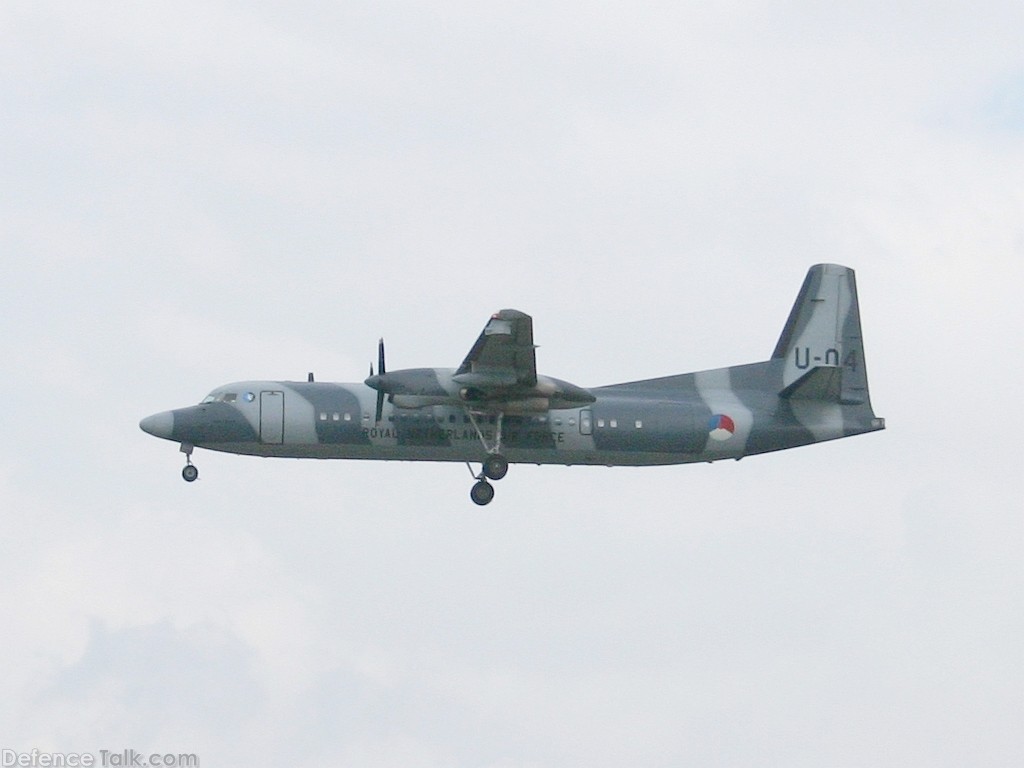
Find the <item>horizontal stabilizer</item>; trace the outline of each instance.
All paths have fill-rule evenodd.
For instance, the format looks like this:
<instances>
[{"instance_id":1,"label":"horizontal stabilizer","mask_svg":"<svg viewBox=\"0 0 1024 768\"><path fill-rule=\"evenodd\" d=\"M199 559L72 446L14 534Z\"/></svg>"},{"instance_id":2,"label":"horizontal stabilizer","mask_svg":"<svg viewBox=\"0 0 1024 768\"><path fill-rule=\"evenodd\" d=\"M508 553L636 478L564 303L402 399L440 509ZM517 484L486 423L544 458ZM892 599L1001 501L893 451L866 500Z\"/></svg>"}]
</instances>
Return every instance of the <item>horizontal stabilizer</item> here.
<instances>
[{"instance_id":1,"label":"horizontal stabilizer","mask_svg":"<svg viewBox=\"0 0 1024 768\"><path fill-rule=\"evenodd\" d=\"M840 402L842 387L842 368L838 366L817 366L810 369L794 382L787 386L779 393L782 398L788 399L815 400L833 402Z\"/></svg>"}]
</instances>

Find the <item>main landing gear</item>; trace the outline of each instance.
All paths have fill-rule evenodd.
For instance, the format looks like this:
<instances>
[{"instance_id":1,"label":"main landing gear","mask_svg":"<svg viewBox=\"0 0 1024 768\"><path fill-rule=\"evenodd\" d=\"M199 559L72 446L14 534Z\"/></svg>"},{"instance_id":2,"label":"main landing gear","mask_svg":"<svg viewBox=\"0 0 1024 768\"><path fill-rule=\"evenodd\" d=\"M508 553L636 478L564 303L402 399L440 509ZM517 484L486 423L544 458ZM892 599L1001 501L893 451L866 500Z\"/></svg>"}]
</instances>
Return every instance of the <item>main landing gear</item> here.
<instances>
[{"instance_id":1,"label":"main landing gear","mask_svg":"<svg viewBox=\"0 0 1024 768\"><path fill-rule=\"evenodd\" d=\"M182 443L180 450L186 454L186 464L181 473L182 477L185 481L190 483L195 481L199 475L198 469L192 464L191 457L193 446L187 443Z\"/></svg>"},{"instance_id":2,"label":"main landing gear","mask_svg":"<svg viewBox=\"0 0 1024 768\"><path fill-rule=\"evenodd\" d=\"M482 464L480 474L474 474L471 465L467 462L470 472L477 481L471 488L470 495L473 502L481 506L486 505L494 499L495 489L489 480L496 481L502 478L507 474L509 463L505 457L495 453L487 457Z\"/></svg>"},{"instance_id":3,"label":"main landing gear","mask_svg":"<svg viewBox=\"0 0 1024 768\"><path fill-rule=\"evenodd\" d=\"M472 487L470 493L471 500L478 505L483 506L488 504L494 499L495 489L488 480L496 481L502 479L508 473L509 465L507 458L500 453L501 445L501 434L503 415L502 411L497 414L496 429L496 438L493 445L489 445L472 412L467 409L467 413L488 455L483 461L480 473L475 475L468 461L467 463L471 473L477 481Z\"/></svg>"},{"instance_id":4,"label":"main landing gear","mask_svg":"<svg viewBox=\"0 0 1024 768\"><path fill-rule=\"evenodd\" d=\"M482 473L488 478L496 481L502 479L507 474L509 467L509 461L503 456L494 452L483 462L482 469Z\"/></svg>"},{"instance_id":5,"label":"main landing gear","mask_svg":"<svg viewBox=\"0 0 1024 768\"><path fill-rule=\"evenodd\" d=\"M486 505L492 501L494 497L495 491L494 487L482 477L476 476L480 479L471 487L470 496L474 503L481 506Z\"/></svg>"}]
</instances>

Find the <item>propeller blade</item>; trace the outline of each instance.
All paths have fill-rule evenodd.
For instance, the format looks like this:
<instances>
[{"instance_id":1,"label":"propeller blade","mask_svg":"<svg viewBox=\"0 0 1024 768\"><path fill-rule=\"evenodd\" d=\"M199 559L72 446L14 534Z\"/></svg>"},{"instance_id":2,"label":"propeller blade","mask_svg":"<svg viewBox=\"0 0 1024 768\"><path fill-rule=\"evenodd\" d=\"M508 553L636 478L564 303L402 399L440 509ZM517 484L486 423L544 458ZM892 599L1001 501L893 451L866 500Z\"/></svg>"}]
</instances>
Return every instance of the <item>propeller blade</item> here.
<instances>
[{"instance_id":1,"label":"propeller blade","mask_svg":"<svg viewBox=\"0 0 1024 768\"><path fill-rule=\"evenodd\" d=\"M384 340L381 336L378 343L378 375L382 376L386 373L385 356ZM378 389L376 402L375 419L375 423L380 423L382 420L382 415L385 393L382 389ZM373 367L371 363L371 378L373 375Z\"/></svg>"}]
</instances>

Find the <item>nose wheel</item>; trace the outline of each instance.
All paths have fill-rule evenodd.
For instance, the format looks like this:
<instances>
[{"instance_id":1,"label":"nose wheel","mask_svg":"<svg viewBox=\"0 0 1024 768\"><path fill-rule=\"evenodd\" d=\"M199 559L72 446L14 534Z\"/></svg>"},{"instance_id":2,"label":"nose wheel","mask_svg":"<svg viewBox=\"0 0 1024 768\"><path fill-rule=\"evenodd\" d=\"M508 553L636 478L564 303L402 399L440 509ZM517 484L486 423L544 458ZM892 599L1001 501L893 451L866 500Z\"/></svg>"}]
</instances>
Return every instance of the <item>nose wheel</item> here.
<instances>
[{"instance_id":1,"label":"nose wheel","mask_svg":"<svg viewBox=\"0 0 1024 768\"><path fill-rule=\"evenodd\" d=\"M180 449L181 452L186 454L186 465L182 470L181 474L183 479L187 482L192 483L198 478L199 474L198 468L193 465L191 461L191 456L193 449L193 445L186 443L182 443Z\"/></svg>"}]
</instances>

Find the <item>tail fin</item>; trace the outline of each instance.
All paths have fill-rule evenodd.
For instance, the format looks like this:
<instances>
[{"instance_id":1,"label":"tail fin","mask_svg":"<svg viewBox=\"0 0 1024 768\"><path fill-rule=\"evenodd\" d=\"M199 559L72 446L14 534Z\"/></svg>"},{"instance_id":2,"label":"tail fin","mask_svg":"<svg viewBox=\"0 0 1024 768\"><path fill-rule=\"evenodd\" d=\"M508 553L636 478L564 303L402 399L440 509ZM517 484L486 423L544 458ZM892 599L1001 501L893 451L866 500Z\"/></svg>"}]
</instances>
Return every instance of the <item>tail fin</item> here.
<instances>
[{"instance_id":1,"label":"tail fin","mask_svg":"<svg viewBox=\"0 0 1024 768\"><path fill-rule=\"evenodd\" d=\"M853 269L835 264L819 264L810 268L771 358L784 360L782 396L789 398L835 400L845 404L865 404L870 406L855 276Z\"/></svg>"}]
</instances>

